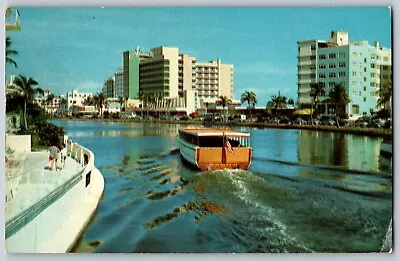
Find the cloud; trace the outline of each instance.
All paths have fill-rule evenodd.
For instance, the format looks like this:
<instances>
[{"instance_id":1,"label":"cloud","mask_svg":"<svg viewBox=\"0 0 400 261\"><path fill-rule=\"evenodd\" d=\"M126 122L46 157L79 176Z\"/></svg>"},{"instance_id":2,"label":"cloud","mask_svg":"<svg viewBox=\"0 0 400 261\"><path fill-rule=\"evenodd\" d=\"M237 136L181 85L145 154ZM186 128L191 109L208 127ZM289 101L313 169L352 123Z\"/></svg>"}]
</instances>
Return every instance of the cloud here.
<instances>
[{"instance_id":1,"label":"cloud","mask_svg":"<svg viewBox=\"0 0 400 261\"><path fill-rule=\"evenodd\" d=\"M285 76L293 73L293 69L291 68L280 68L273 64L264 63L262 62L257 62L249 64L238 66L234 69L236 73L251 74L259 74L268 75L281 76Z\"/></svg>"}]
</instances>

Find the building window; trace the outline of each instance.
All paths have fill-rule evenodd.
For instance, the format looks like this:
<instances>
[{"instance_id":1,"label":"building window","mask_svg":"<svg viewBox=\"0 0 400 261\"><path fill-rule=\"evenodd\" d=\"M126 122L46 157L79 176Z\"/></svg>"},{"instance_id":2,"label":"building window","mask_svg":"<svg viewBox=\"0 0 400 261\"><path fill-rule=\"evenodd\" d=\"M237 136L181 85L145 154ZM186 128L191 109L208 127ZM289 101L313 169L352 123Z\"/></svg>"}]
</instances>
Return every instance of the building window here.
<instances>
[{"instance_id":1,"label":"building window","mask_svg":"<svg viewBox=\"0 0 400 261\"><path fill-rule=\"evenodd\" d=\"M325 60L326 59L326 55L322 54L324 55L319 55L319 59L321 60Z\"/></svg>"},{"instance_id":2,"label":"building window","mask_svg":"<svg viewBox=\"0 0 400 261\"><path fill-rule=\"evenodd\" d=\"M359 93L359 96L362 96L361 90Z\"/></svg>"},{"instance_id":3,"label":"building window","mask_svg":"<svg viewBox=\"0 0 400 261\"><path fill-rule=\"evenodd\" d=\"M345 72L339 72L339 77L345 77Z\"/></svg>"},{"instance_id":4,"label":"building window","mask_svg":"<svg viewBox=\"0 0 400 261\"><path fill-rule=\"evenodd\" d=\"M376 96L375 92L371 92L370 95L371 96Z\"/></svg>"},{"instance_id":5,"label":"building window","mask_svg":"<svg viewBox=\"0 0 400 261\"><path fill-rule=\"evenodd\" d=\"M326 75L324 74L319 74L319 78L326 78Z\"/></svg>"},{"instance_id":6,"label":"building window","mask_svg":"<svg viewBox=\"0 0 400 261\"><path fill-rule=\"evenodd\" d=\"M336 68L336 64L329 64L329 68Z\"/></svg>"},{"instance_id":7,"label":"building window","mask_svg":"<svg viewBox=\"0 0 400 261\"><path fill-rule=\"evenodd\" d=\"M336 75L335 73L329 73L329 78L333 78L337 76Z\"/></svg>"},{"instance_id":8,"label":"building window","mask_svg":"<svg viewBox=\"0 0 400 261\"><path fill-rule=\"evenodd\" d=\"M357 66L357 62L353 62L352 64L354 67Z\"/></svg>"},{"instance_id":9,"label":"building window","mask_svg":"<svg viewBox=\"0 0 400 261\"><path fill-rule=\"evenodd\" d=\"M346 53L345 52L341 52L340 54L339 52L339 57L341 58L345 58L346 57Z\"/></svg>"},{"instance_id":10,"label":"building window","mask_svg":"<svg viewBox=\"0 0 400 261\"><path fill-rule=\"evenodd\" d=\"M359 105L352 105L352 114L359 114Z\"/></svg>"},{"instance_id":11,"label":"building window","mask_svg":"<svg viewBox=\"0 0 400 261\"><path fill-rule=\"evenodd\" d=\"M366 97L363 97L363 101L366 102L367 101Z\"/></svg>"},{"instance_id":12,"label":"building window","mask_svg":"<svg viewBox=\"0 0 400 261\"><path fill-rule=\"evenodd\" d=\"M353 76L357 76L357 72L354 72L353 70L352 75Z\"/></svg>"},{"instance_id":13,"label":"building window","mask_svg":"<svg viewBox=\"0 0 400 261\"><path fill-rule=\"evenodd\" d=\"M353 88L354 87L356 86L356 82L354 80L352 83Z\"/></svg>"},{"instance_id":14,"label":"building window","mask_svg":"<svg viewBox=\"0 0 400 261\"><path fill-rule=\"evenodd\" d=\"M335 86L335 82L329 82L328 86L332 88Z\"/></svg>"},{"instance_id":15,"label":"building window","mask_svg":"<svg viewBox=\"0 0 400 261\"><path fill-rule=\"evenodd\" d=\"M371 63L370 66L371 68L375 68L376 65L373 63Z\"/></svg>"},{"instance_id":16,"label":"building window","mask_svg":"<svg viewBox=\"0 0 400 261\"><path fill-rule=\"evenodd\" d=\"M346 63L344 62L340 62L339 65L339 67L344 68L342 67L346 67Z\"/></svg>"},{"instance_id":17,"label":"building window","mask_svg":"<svg viewBox=\"0 0 400 261\"><path fill-rule=\"evenodd\" d=\"M316 46L314 45L312 45L311 48L311 50L316 50Z\"/></svg>"},{"instance_id":18,"label":"building window","mask_svg":"<svg viewBox=\"0 0 400 261\"><path fill-rule=\"evenodd\" d=\"M330 59L332 59L336 58L336 54L334 53L330 53L329 56Z\"/></svg>"},{"instance_id":19,"label":"building window","mask_svg":"<svg viewBox=\"0 0 400 261\"><path fill-rule=\"evenodd\" d=\"M352 94L352 96L356 96L356 91L353 91Z\"/></svg>"},{"instance_id":20,"label":"building window","mask_svg":"<svg viewBox=\"0 0 400 261\"><path fill-rule=\"evenodd\" d=\"M320 64L319 67L319 69L325 69L326 67L326 65L324 64Z\"/></svg>"},{"instance_id":21,"label":"building window","mask_svg":"<svg viewBox=\"0 0 400 261\"><path fill-rule=\"evenodd\" d=\"M353 52L352 55L353 57L357 57L358 56L357 52Z\"/></svg>"},{"instance_id":22,"label":"building window","mask_svg":"<svg viewBox=\"0 0 400 261\"><path fill-rule=\"evenodd\" d=\"M364 86L363 90L364 88L364 91L366 91L366 87Z\"/></svg>"},{"instance_id":23,"label":"building window","mask_svg":"<svg viewBox=\"0 0 400 261\"><path fill-rule=\"evenodd\" d=\"M376 59L376 55L374 54L371 55L371 60Z\"/></svg>"},{"instance_id":24,"label":"building window","mask_svg":"<svg viewBox=\"0 0 400 261\"><path fill-rule=\"evenodd\" d=\"M383 61L389 61L389 57L388 56L384 56L383 59Z\"/></svg>"}]
</instances>

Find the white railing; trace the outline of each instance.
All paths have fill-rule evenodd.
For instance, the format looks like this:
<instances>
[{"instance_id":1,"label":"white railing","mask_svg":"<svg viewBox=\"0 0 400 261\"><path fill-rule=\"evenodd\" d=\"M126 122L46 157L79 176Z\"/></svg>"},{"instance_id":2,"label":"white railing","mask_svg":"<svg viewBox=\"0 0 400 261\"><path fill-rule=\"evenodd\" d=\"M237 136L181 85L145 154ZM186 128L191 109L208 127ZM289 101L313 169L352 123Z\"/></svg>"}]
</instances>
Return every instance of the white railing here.
<instances>
[{"instance_id":1,"label":"white railing","mask_svg":"<svg viewBox=\"0 0 400 261\"><path fill-rule=\"evenodd\" d=\"M86 148L74 142L66 137L63 138L68 152L68 156L78 163L81 168L73 168L71 165L71 170L75 171L66 181L56 186L45 196L25 209L6 222L5 227L6 251L14 253L35 253L40 252L46 244L46 242L65 222L76 205L84 199L90 183L92 171L95 170L94 161L94 154Z\"/></svg>"}]
</instances>

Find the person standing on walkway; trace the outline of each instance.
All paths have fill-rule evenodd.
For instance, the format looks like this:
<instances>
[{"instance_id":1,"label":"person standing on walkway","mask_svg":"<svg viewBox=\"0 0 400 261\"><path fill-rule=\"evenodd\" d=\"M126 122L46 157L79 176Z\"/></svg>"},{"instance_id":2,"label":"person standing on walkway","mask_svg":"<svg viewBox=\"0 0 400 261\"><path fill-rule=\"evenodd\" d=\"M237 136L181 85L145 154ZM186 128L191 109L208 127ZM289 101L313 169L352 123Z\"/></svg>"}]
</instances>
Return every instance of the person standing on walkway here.
<instances>
[{"instance_id":1,"label":"person standing on walkway","mask_svg":"<svg viewBox=\"0 0 400 261\"><path fill-rule=\"evenodd\" d=\"M65 146L65 144L64 142L61 146L60 157L61 155L61 164L60 168L63 169L65 168L65 164L67 156L67 150Z\"/></svg>"},{"instance_id":2,"label":"person standing on walkway","mask_svg":"<svg viewBox=\"0 0 400 261\"><path fill-rule=\"evenodd\" d=\"M49 155L50 167L52 171L57 170L57 160L58 154L60 151L60 150L57 146L53 146L49 148Z\"/></svg>"}]
</instances>

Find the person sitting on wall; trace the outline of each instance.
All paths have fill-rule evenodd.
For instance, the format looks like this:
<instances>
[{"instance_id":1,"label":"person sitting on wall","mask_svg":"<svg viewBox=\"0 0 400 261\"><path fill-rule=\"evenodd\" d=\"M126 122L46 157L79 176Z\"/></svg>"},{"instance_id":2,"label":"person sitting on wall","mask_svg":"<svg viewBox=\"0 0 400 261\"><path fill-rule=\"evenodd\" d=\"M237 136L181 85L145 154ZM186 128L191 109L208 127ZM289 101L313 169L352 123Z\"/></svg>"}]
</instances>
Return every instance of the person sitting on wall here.
<instances>
[{"instance_id":1,"label":"person sitting on wall","mask_svg":"<svg viewBox=\"0 0 400 261\"><path fill-rule=\"evenodd\" d=\"M67 156L67 150L65 146L65 144L64 142L61 146L61 150L59 154L60 154L61 165L60 168L63 169L65 168L65 164Z\"/></svg>"},{"instance_id":2,"label":"person sitting on wall","mask_svg":"<svg viewBox=\"0 0 400 261\"><path fill-rule=\"evenodd\" d=\"M49 148L49 154L50 168L52 171L57 170L57 157L60 150L57 146L53 146Z\"/></svg>"}]
</instances>

